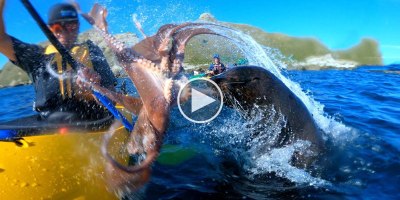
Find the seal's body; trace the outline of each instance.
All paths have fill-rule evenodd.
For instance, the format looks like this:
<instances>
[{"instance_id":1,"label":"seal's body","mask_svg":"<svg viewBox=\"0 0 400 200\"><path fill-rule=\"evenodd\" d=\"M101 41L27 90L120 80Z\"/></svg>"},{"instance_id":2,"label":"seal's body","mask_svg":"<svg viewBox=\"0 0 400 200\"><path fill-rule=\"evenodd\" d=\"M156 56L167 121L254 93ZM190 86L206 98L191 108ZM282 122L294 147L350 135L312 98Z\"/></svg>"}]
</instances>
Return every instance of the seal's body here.
<instances>
[{"instance_id":1,"label":"seal's body","mask_svg":"<svg viewBox=\"0 0 400 200\"><path fill-rule=\"evenodd\" d=\"M304 104L283 82L270 72L262 67L250 66L234 67L223 74L210 78L217 83L223 92L226 105L239 109L242 114L246 117L251 118L251 111L254 115L255 108L260 108L257 112L270 112L264 109L274 109L282 115L285 119L286 124L282 128L278 138L275 143L276 147L292 144L299 140L309 141L311 144L308 149L313 153L307 155L297 152L293 159L295 165L300 165L307 167L321 151L323 148L323 141L321 137L321 133L308 110Z\"/></svg>"}]
</instances>

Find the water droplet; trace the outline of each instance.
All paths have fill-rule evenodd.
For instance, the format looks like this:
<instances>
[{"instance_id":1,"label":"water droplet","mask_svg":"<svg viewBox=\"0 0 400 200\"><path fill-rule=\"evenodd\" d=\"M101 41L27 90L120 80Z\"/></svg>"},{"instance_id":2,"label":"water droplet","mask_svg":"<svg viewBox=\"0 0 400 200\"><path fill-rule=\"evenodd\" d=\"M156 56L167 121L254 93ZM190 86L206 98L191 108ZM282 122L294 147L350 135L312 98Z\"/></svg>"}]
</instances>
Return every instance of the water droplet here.
<instances>
[{"instance_id":1,"label":"water droplet","mask_svg":"<svg viewBox=\"0 0 400 200\"><path fill-rule=\"evenodd\" d=\"M28 185L28 183L24 182L23 181L20 185L21 188L29 186Z\"/></svg>"}]
</instances>

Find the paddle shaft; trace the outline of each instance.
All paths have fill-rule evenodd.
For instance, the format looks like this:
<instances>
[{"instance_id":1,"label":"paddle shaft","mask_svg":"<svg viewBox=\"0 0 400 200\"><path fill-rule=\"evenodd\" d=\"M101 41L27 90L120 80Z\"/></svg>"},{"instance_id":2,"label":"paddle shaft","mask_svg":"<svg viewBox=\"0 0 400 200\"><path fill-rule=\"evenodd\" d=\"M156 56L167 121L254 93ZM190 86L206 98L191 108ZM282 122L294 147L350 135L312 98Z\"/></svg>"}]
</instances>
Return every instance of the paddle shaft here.
<instances>
[{"instance_id":1,"label":"paddle shaft","mask_svg":"<svg viewBox=\"0 0 400 200\"><path fill-rule=\"evenodd\" d=\"M133 130L133 125L122 115L112 103L108 100L106 96L95 90L93 90L93 93L100 102L112 113L117 120L120 120L127 130L130 132Z\"/></svg>"}]
</instances>

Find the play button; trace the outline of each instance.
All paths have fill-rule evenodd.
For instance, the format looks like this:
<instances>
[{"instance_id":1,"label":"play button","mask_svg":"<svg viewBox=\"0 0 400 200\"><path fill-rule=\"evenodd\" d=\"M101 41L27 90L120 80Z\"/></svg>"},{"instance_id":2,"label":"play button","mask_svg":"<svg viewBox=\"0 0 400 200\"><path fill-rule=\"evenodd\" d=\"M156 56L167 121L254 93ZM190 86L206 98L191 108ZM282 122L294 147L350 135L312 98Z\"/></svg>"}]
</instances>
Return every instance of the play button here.
<instances>
[{"instance_id":1,"label":"play button","mask_svg":"<svg viewBox=\"0 0 400 200\"><path fill-rule=\"evenodd\" d=\"M193 98L191 98L191 111L192 113L212 103L216 101L216 100L200 92L195 89L192 88L191 90L191 94Z\"/></svg>"},{"instance_id":2,"label":"play button","mask_svg":"<svg viewBox=\"0 0 400 200\"><path fill-rule=\"evenodd\" d=\"M205 78L198 78L191 80L182 87L179 92L177 102L178 100L178 107L182 115L187 119L192 122L197 123L205 123L210 121L217 117L221 110L223 105L223 98L222 93L220 89L217 84L210 80Z\"/></svg>"}]
</instances>

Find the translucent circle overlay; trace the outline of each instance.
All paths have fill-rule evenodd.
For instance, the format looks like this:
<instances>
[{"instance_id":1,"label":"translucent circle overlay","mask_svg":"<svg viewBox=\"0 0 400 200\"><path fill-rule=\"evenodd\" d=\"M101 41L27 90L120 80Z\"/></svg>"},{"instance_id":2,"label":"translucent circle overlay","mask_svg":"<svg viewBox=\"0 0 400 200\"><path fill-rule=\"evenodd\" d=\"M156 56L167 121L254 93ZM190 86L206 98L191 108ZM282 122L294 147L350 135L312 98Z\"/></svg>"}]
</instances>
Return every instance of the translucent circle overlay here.
<instances>
[{"instance_id":1,"label":"translucent circle overlay","mask_svg":"<svg viewBox=\"0 0 400 200\"><path fill-rule=\"evenodd\" d=\"M182 87L180 89L178 95L177 102L180 113L188 120L194 123L207 123L211 121L217 117L221 111L223 107L223 95L221 90L217 84L213 81L209 79L205 78L195 78L193 79L192 79L188 82ZM186 87L194 81L206 81L210 83L217 88L218 91L220 96L220 105L216 113L210 118L206 120L195 120L186 115L181 107L180 97L184 88Z\"/></svg>"}]
</instances>

